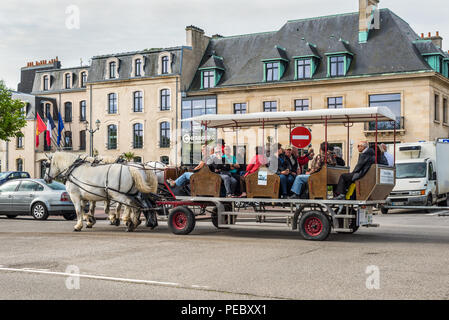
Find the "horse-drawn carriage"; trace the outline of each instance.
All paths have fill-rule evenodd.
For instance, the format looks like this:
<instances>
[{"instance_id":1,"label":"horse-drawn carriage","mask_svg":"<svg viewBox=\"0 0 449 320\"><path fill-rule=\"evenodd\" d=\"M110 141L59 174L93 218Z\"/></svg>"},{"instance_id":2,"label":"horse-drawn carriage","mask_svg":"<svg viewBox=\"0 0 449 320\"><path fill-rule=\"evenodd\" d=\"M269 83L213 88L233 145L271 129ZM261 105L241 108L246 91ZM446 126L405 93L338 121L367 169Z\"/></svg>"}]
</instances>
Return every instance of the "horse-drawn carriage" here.
<instances>
[{"instance_id":1,"label":"horse-drawn carriage","mask_svg":"<svg viewBox=\"0 0 449 320\"><path fill-rule=\"evenodd\" d=\"M103 195L125 205L129 210L125 217L134 212L137 219L131 220L135 228L139 223L140 210L143 210L148 225L154 228L157 224L157 217L167 219L169 229L176 234L188 234L193 230L197 221L210 220L216 228L231 227L237 223L237 217L282 217L293 230L298 230L302 237L309 240L325 240L332 230L344 233L355 233L360 226L370 227L377 226L372 223L372 210L383 203L395 185L395 168L377 164L377 153L376 160L367 173L352 186L353 193L347 195L346 200L333 200L328 191L328 186L336 184L341 174L349 172L349 167L331 167L326 165L318 172L310 176L308 183L309 199L279 199L280 177L264 166L245 177L247 198L235 198L223 197L221 193L222 181L220 175L210 171L207 164L190 177L190 195L177 196L166 182L168 178L175 179L184 172L178 168L132 167L128 175L129 181L122 177L122 173L129 169L121 169L119 176L122 182L121 186L114 180L115 185L107 186ZM376 127L376 150L377 148L377 125L379 121L390 121L396 123L395 115L386 107L333 109L305 111L222 115L207 115L181 120L200 123L207 133L207 128L226 128L234 130L251 127L258 127L264 130L268 127L286 125L291 129L293 125L324 124L324 136L327 143L329 124L347 126L347 157L349 161L349 129L355 123L374 122ZM54 176L65 169L52 171L57 165L53 160L47 172L49 177ZM133 195L131 200L125 199L131 192L138 193ZM108 173L101 182L108 182ZM156 175L159 183L153 184ZM80 198L81 190L74 196ZM130 188L128 193L124 194L125 188ZM145 186L145 182L149 183L152 187ZM117 172L118 168L108 169ZM83 196L90 198L85 191Z\"/></svg>"}]
</instances>

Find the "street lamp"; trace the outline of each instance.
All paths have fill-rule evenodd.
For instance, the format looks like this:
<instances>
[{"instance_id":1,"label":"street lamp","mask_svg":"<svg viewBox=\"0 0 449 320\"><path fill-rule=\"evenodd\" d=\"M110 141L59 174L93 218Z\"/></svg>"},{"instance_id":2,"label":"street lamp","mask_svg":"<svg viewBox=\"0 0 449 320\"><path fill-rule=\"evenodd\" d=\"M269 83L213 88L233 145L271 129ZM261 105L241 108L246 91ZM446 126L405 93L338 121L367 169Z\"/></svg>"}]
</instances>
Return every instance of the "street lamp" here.
<instances>
[{"instance_id":1,"label":"street lamp","mask_svg":"<svg viewBox=\"0 0 449 320\"><path fill-rule=\"evenodd\" d=\"M96 131L98 131L101 123L99 119L98 118L95 122L96 128L95 130L92 129L92 125L91 124L89 129L89 123L87 120L85 123L85 128L90 134L90 155L92 158L93 154L93 136Z\"/></svg>"}]
</instances>

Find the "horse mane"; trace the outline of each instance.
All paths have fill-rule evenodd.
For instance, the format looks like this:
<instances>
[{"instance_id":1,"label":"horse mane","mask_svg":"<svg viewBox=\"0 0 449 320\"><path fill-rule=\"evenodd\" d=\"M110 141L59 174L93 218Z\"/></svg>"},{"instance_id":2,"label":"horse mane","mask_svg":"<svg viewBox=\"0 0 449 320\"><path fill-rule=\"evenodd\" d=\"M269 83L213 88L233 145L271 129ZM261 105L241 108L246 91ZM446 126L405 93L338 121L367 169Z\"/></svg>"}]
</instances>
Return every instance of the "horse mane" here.
<instances>
[{"instance_id":1,"label":"horse mane","mask_svg":"<svg viewBox=\"0 0 449 320\"><path fill-rule=\"evenodd\" d=\"M61 151L56 151L53 156L52 159L60 168L67 168L75 162L79 157L77 154Z\"/></svg>"}]
</instances>

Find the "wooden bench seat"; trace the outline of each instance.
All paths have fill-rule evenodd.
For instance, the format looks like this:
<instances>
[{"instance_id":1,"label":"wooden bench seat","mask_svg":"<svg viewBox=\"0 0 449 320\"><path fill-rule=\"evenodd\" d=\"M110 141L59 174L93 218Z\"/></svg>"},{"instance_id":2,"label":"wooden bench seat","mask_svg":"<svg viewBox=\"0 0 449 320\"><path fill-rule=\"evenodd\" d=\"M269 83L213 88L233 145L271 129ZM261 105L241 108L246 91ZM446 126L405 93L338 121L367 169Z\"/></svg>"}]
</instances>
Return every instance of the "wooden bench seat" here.
<instances>
[{"instance_id":1,"label":"wooden bench seat","mask_svg":"<svg viewBox=\"0 0 449 320\"><path fill-rule=\"evenodd\" d=\"M385 200L393 189L395 184L396 172L395 168L381 165L377 165L373 164L367 173L360 179L355 181L356 187L356 200L368 201L379 200Z\"/></svg>"},{"instance_id":2,"label":"wooden bench seat","mask_svg":"<svg viewBox=\"0 0 449 320\"><path fill-rule=\"evenodd\" d=\"M219 175L210 171L209 167L206 165L197 172L193 174L190 178L190 187L192 196L201 196L220 197L220 191L222 179Z\"/></svg>"},{"instance_id":3,"label":"wooden bench seat","mask_svg":"<svg viewBox=\"0 0 449 320\"><path fill-rule=\"evenodd\" d=\"M245 179L246 187L247 198L268 198L277 199L279 196L280 181L280 177L276 174L271 172L265 167L261 167L258 171L248 175ZM267 171L267 178L266 185L259 184L259 171Z\"/></svg>"},{"instance_id":4,"label":"wooden bench seat","mask_svg":"<svg viewBox=\"0 0 449 320\"><path fill-rule=\"evenodd\" d=\"M339 179L341 175L345 173L349 173L349 167L341 167L337 166L333 167L329 166L324 166L320 171L311 175L308 180L309 194L309 199L328 199L328 185L337 185Z\"/></svg>"}]
</instances>

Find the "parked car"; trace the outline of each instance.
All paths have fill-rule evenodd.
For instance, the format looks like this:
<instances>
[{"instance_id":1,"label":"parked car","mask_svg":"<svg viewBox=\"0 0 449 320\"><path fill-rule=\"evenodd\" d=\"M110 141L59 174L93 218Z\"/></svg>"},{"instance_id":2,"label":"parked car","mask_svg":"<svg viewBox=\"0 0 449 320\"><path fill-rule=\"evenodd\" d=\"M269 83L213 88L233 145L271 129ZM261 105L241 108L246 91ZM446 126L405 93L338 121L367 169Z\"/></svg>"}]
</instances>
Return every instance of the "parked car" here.
<instances>
[{"instance_id":1,"label":"parked car","mask_svg":"<svg viewBox=\"0 0 449 320\"><path fill-rule=\"evenodd\" d=\"M76 218L76 214L74 206L64 185L58 182L47 183L42 179L15 179L5 183L0 186L0 215L7 215L8 218L14 218L20 215L31 215L38 220L46 220L49 215L62 215L67 220L72 220Z\"/></svg>"},{"instance_id":2,"label":"parked car","mask_svg":"<svg viewBox=\"0 0 449 320\"><path fill-rule=\"evenodd\" d=\"M10 180L17 179L26 178L30 178L30 174L28 172L16 171L7 171L9 172L4 172L0 173L0 185Z\"/></svg>"}]
</instances>

